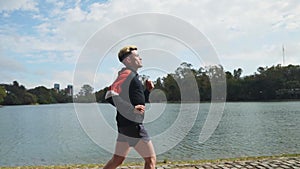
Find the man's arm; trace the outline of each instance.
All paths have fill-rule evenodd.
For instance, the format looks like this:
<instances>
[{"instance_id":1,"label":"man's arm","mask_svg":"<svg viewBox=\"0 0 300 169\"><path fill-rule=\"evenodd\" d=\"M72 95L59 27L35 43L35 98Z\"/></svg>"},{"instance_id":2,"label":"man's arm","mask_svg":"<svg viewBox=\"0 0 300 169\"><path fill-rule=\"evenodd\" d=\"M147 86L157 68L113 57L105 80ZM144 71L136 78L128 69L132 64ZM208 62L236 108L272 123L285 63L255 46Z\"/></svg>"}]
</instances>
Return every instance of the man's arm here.
<instances>
[{"instance_id":1,"label":"man's arm","mask_svg":"<svg viewBox=\"0 0 300 169\"><path fill-rule=\"evenodd\" d=\"M137 105L133 107L131 104L125 101L119 96L113 96L106 99L106 101L107 101L114 106L115 106L120 113L126 116L127 113L128 115L128 112L133 112L139 114L143 114L145 111L145 106L143 105ZM124 113L126 114L123 114Z\"/></svg>"},{"instance_id":2,"label":"man's arm","mask_svg":"<svg viewBox=\"0 0 300 169\"><path fill-rule=\"evenodd\" d=\"M128 78L130 78L131 72L130 70L123 70L115 81L109 88L106 94L105 98L107 102L108 102L117 108L117 109L121 114L125 115L131 112L137 113L140 114L144 113L144 106L142 105L138 105L134 106L130 103L125 100L121 97L118 95L120 94L122 89L121 87L123 83L125 83Z\"/></svg>"},{"instance_id":3,"label":"man's arm","mask_svg":"<svg viewBox=\"0 0 300 169\"><path fill-rule=\"evenodd\" d=\"M145 98L145 102L148 103L150 102L149 99L150 92L153 90L154 86L153 82L149 80L146 80L145 83L146 88L144 92Z\"/></svg>"}]
</instances>

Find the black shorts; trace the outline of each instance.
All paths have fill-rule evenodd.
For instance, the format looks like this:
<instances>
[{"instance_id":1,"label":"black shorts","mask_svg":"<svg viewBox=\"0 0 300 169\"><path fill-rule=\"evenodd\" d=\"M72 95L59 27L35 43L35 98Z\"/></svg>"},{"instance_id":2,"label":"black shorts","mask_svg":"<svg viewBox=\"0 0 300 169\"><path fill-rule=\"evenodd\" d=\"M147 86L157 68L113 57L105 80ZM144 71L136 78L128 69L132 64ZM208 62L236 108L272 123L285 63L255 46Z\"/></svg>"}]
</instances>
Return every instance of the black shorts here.
<instances>
[{"instance_id":1,"label":"black shorts","mask_svg":"<svg viewBox=\"0 0 300 169\"><path fill-rule=\"evenodd\" d=\"M142 140L147 142L150 141L150 138L146 130L143 125L144 124L137 124L137 125L122 127L118 127L118 136L117 141L122 142L128 142L128 143L130 147L134 147L138 142L138 141Z\"/></svg>"}]
</instances>

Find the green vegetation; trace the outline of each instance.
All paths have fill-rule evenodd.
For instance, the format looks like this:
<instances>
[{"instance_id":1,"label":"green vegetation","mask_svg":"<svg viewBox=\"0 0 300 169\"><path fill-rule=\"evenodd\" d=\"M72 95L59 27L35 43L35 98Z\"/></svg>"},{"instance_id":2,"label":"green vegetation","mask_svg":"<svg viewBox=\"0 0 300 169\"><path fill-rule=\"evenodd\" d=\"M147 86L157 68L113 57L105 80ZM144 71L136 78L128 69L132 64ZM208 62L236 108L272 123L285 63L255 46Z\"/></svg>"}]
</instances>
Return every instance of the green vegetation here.
<instances>
[{"instance_id":1,"label":"green vegetation","mask_svg":"<svg viewBox=\"0 0 300 169\"><path fill-rule=\"evenodd\" d=\"M1 103L5 100L4 99L6 96L7 95L6 92L5 88L2 86L0 86L0 104L3 104Z\"/></svg>"},{"instance_id":2,"label":"green vegetation","mask_svg":"<svg viewBox=\"0 0 300 169\"><path fill-rule=\"evenodd\" d=\"M72 102L72 97L67 95L66 92L62 91L57 91L53 89L48 89L42 86L34 88L34 89L27 90L23 85L19 85L18 81L14 81L13 84L1 84L0 87L5 89L6 96L3 99L3 105L19 105L40 104L61 103L67 103Z\"/></svg>"},{"instance_id":3,"label":"green vegetation","mask_svg":"<svg viewBox=\"0 0 300 169\"><path fill-rule=\"evenodd\" d=\"M213 81L215 85L220 85L220 82L225 82L222 80L226 79L227 91L227 101L257 101L292 100L300 100L300 65L293 65L283 66L279 65L270 67L259 67L257 70L258 72L248 76L241 77L243 71L240 67L232 72L226 71L226 73L221 65L206 67L201 67L198 69L194 69L192 65L188 63L182 63L175 71L175 73L168 74L166 77L158 78L155 82L155 89L160 89L165 95L169 102L180 102L181 100L180 89L178 84L189 86L186 88L194 89L190 82L192 78L196 80L201 101L211 101L211 82ZM105 102L104 97L107 88L105 88L96 93L97 102ZM151 101L155 102L159 102L159 98L154 95ZM187 101L196 101L200 98L191 98ZM216 86L217 89L223 90L221 85L220 87Z\"/></svg>"},{"instance_id":4,"label":"green vegetation","mask_svg":"<svg viewBox=\"0 0 300 169\"><path fill-rule=\"evenodd\" d=\"M14 81L12 85L0 85L4 87L7 93L7 95L4 99L3 104L6 105L14 105L29 104L33 104L37 103L37 99L36 96L28 92L23 85L18 85L20 84L16 81Z\"/></svg>"},{"instance_id":5,"label":"green vegetation","mask_svg":"<svg viewBox=\"0 0 300 169\"><path fill-rule=\"evenodd\" d=\"M33 89L28 90L28 92L34 94L37 98L37 103L40 104L44 104L61 103L68 103L72 102L72 97L68 95L65 91L58 91L54 89L48 89L42 86L40 86Z\"/></svg>"},{"instance_id":6,"label":"green vegetation","mask_svg":"<svg viewBox=\"0 0 300 169\"><path fill-rule=\"evenodd\" d=\"M258 72L253 75L248 76L241 78L238 76L232 75L226 71L227 87L227 100L232 101L260 101L279 100L283 100L300 99L300 66L289 65L284 67L277 65L278 66L273 66L269 68L265 67L266 68L261 67L257 68Z\"/></svg>"},{"instance_id":7,"label":"green vegetation","mask_svg":"<svg viewBox=\"0 0 300 169\"><path fill-rule=\"evenodd\" d=\"M200 101L211 101L211 84L214 84L216 89L221 90L226 90L227 93L226 101L266 101L289 100L300 100L300 65L293 65L283 66L279 65L270 67L259 67L255 74L241 77L243 71L240 67L232 72L227 71L225 72L222 66L218 65L206 67L201 67L198 69L193 68L192 64L184 62L176 69L174 73L170 73L163 77L159 77L154 81L155 89L159 89L159 92L153 92L151 99L152 102L159 102L163 101L174 102L180 102L182 92L179 86L185 86L186 89L198 89L200 96ZM76 97L69 96L65 90L58 91L54 89L48 89L42 86L37 87L33 89L27 90L23 85L19 85L17 81L14 81L13 84L0 84L0 104L7 105L34 104L41 104L64 103L76 102L87 103L96 102L105 103L105 96L108 86L98 91L93 92L93 87L87 84L83 85L79 93L74 96ZM199 98L195 98L195 96L190 96L187 101L199 101ZM142 75L140 80L144 81L149 77ZM220 84L224 83L226 79L226 89L222 88ZM193 86L192 80L196 81L197 86Z\"/></svg>"},{"instance_id":8,"label":"green vegetation","mask_svg":"<svg viewBox=\"0 0 300 169\"><path fill-rule=\"evenodd\" d=\"M91 103L96 101L95 94L93 92L94 88L87 84L84 84L81 88L81 89L77 95L76 96L74 100L74 102L87 103Z\"/></svg>"}]
</instances>

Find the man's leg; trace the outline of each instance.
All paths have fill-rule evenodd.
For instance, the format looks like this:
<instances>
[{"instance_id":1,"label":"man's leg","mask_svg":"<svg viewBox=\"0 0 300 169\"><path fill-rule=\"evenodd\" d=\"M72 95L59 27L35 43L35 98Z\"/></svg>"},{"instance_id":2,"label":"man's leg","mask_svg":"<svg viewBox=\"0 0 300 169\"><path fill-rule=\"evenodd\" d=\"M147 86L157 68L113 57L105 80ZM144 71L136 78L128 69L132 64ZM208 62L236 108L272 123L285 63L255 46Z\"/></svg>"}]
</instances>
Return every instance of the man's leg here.
<instances>
[{"instance_id":1,"label":"man's leg","mask_svg":"<svg viewBox=\"0 0 300 169\"><path fill-rule=\"evenodd\" d=\"M151 141L148 141L140 140L135 147L134 147L137 152L143 157L145 161L145 165L144 168L147 169L153 169L155 168L156 160L156 156L153 145Z\"/></svg>"},{"instance_id":2,"label":"man's leg","mask_svg":"<svg viewBox=\"0 0 300 169\"><path fill-rule=\"evenodd\" d=\"M116 145L115 152L112 158L103 168L104 169L114 169L118 167L118 166L122 164L130 149L130 148L127 142L121 142L117 141Z\"/></svg>"}]
</instances>

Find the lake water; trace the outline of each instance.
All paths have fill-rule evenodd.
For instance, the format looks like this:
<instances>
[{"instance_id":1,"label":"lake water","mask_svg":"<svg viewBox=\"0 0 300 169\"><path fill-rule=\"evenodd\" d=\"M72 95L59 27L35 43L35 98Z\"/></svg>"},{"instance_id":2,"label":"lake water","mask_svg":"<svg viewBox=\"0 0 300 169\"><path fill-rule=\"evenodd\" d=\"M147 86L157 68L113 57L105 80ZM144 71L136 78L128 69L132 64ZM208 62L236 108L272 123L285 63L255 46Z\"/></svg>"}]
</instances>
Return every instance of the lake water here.
<instances>
[{"instance_id":1,"label":"lake water","mask_svg":"<svg viewBox=\"0 0 300 169\"><path fill-rule=\"evenodd\" d=\"M91 113L91 105L98 107L107 123L112 129L116 129L115 116L115 111L111 105L107 104L76 104L76 110L73 104L56 104L52 105L24 106L5 106L0 109L0 166L46 165L73 164L98 163L104 163L111 157L111 153L89 137L89 133L98 133L96 120ZM251 156L274 155L285 154L300 153L300 102L239 102L235 103L226 103L222 118L217 128L211 137L207 141L202 144L198 142L199 134L203 125L210 107L210 103L201 103L199 111L192 128L180 143L171 149L158 155L158 160L161 161L165 159L176 160L212 159ZM152 104L147 106L150 108L146 115L146 128L151 136L164 135L163 131L171 127L180 113L183 113L185 117L193 116L192 110L186 108L182 109L180 104ZM78 117L83 118L75 112L77 111L86 112L86 116L92 121L88 124L92 129L95 124L95 131L85 130L81 127ZM170 140L177 140L171 134L164 140L157 141L153 140L156 147L161 146L168 146ZM116 138L101 134L100 140L111 140ZM148 113L154 111L156 106L160 108L160 113L154 114ZM104 142L104 146L113 146L115 141L106 143ZM183 131L185 127L177 127L177 133ZM130 158L126 161L143 161L140 159ZM184 104L192 107L198 104ZM115 131L110 135L115 136Z\"/></svg>"}]
</instances>

